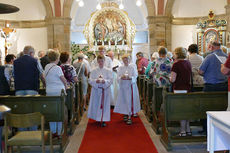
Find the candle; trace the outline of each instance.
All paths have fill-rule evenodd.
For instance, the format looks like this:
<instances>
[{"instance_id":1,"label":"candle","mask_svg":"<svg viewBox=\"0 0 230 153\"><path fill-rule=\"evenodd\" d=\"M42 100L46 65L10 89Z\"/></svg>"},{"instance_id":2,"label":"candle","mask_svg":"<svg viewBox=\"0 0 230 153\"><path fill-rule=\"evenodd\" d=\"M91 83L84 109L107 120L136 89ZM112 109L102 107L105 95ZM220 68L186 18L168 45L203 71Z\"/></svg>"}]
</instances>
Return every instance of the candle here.
<instances>
[{"instance_id":1,"label":"candle","mask_svg":"<svg viewBox=\"0 0 230 153\"><path fill-rule=\"evenodd\" d=\"M109 49L111 47L111 43L109 39L108 45L109 43Z\"/></svg>"},{"instance_id":2,"label":"candle","mask_svg":"<svg viewBox=\"0 0 230 153\"><path fill-rule=\"evenodd\" d=\"M117 37L115 40L115 45L117 45Z\"/></svg>"},{"instance_id":3,"label":"candle","mask_svg":"<svg viewBox=\"0 0 230 153\"><path fill-rule=\"evenodd\" d=\"M102 40L102 46L104 46L104 40Z\"/></svg>"},{"instance_id":4,"label":"candle","mask_svg":"<svg viewBox=\"0 0 230 153\"><path fill-rule=\"evenodd\" d=\"M95 46L97 46L97 40L95 40Z\"/></svg>"},{"instance_id":5,"label":"candle","mask_svg":"<svg viewBox=\"0 0 230 153\"><path fill-rule=\"evenodd\" d=\"M122 47L124 47L124 38L122 41Z\"/></svg>"}]
</instances>

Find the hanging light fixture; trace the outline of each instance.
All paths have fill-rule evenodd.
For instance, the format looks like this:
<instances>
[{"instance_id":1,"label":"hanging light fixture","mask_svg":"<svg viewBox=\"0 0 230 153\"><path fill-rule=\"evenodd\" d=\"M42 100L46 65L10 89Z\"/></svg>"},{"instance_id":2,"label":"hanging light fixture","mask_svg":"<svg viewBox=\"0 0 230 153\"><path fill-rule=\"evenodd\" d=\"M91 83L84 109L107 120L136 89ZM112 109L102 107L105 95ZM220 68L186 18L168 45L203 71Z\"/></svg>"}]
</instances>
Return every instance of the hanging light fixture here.
<instances>
[{"instance_id":1,"label":"hanging light fixture","mask_svg":"<svg viewBox=\"0 0 230 153\"><path fill-rule=\"evenodd\" d=\"M7 4L0 3L0 14L14 13L15 12L19 11L19 8L15 6Z\"/></svg>"},{"instance_id":2,"label":"hanging light fixture","mask_svg":"<svg viewBox=\"0 0 230 153\"><path fill-rule=\"evenodd\" d=\"M124 6L122 0L121 1L119 7L120 9L124 9Z\"/></svg>"},{"instance_id":3,"label":"hanging light fixture","mask_svg":"<svg viewBox=\"0 0 230 153\"><path fill-rule=\"evenodd\" d=\"M136 3L136 5L140 7L142 5L142 1L141 0L137 0Z\"/></svg>"},{"instance_id":4,"label":"hanging light fixture","mask_svg":"<svg viewBox=\"0 0 230 153\"><path fill-rule=\"evenodd\" d=\"M96 7L97 10L101 10L101 6L99 2Z\"/></svg>"},{"instance_id":5,"label":"hanging light fixture","mask_svg":"<svg viewBox=\"0 0 230 153\"><path fill-rule=\"evenodd\" d=\"M81 8L82 6L83 8L84 4L83 0L80 0L78 4Z\"/></svg>"}]
</instances>

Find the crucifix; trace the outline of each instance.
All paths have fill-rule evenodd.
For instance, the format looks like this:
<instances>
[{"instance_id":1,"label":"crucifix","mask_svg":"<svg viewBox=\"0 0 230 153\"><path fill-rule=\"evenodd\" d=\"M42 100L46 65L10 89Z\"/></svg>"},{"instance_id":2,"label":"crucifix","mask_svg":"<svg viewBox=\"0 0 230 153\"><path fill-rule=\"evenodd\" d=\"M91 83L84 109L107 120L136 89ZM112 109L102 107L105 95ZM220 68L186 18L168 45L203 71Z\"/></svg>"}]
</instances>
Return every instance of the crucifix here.
<instances>
[{"instance_id":1,"label":"crucifix","mask_svg":"<svg viewBox=\"0 0 230 153\"><path fill-rule=\"evenodd\" d=\"M9 22L8 24L6 21L5 26L1 31L2 34L4 39L5 39L5 57L7 54L7 48L8 50L7 45L7 38L9 38L10 34L16 30L14 29L9 27Z\"/></svg>"}]
</instances>

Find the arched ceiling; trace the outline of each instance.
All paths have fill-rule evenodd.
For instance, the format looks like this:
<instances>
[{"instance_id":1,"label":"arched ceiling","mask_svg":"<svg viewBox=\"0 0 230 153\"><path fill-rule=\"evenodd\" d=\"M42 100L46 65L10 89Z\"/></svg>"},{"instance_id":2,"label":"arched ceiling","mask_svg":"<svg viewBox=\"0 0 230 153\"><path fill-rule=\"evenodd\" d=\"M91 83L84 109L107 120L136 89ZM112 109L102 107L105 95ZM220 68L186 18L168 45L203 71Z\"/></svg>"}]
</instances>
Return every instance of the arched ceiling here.
<instances>
[{"instance_id":1,"label":"arched ceiling","mask_svg":"<svg viewBox=\"0 0 230 153\"><path fill-rule=\"evenodd\" d=\"M84 0L85 5L83 6L85 7L78 7L78 5L76 1L73 2L72 7L71 13L72 23L72 28L70 28L74 31L82 31L84 26L90 18L92 13L96 11L97 0ZM143 5L140 7L136 6L136 1L132 0L124 0L123 3L125 8L124 9L128 14L132 21L136 24L137 28L137 30L140 30L147 29L147 23L146 18L148 15L146 6L143 0Z\"/></svg>"},{"instance_id":2,"label":"arched ceiling","mask_svg":"<svg viewBox=\"0 0 230 153\"><path fill-rule=\"evenodd\" d=\"M225 14L225 7L227 4L227 0L175 0L175 1L172 8L172 15L175 17L192 17L207 16L209 12L209 10L213 10L215 14ZM171 0L167 0L169 1Z\"/></svg>"},{"instance_id":3,"label":"arched ceiling","mask_svg":"<svg viewBox=\"0 0 230 153\"><path fill-rule=\"evenodd\" d=\"M17 6L17 7L21 10L15 13L9 14L0 14L0 19L7 20L44 20L46 15L46 11L43 3L42 0L1 0L1 3L3 3Z\"/></svg>"}]
</instances>

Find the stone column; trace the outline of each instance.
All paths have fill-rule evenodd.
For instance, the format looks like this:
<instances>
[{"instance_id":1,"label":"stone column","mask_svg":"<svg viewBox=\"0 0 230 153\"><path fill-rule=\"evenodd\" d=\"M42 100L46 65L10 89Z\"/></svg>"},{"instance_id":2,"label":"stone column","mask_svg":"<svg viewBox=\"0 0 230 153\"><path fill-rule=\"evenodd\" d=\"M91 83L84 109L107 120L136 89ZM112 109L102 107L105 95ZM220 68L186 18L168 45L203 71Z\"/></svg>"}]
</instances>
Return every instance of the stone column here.
<instances>
[{"instance_id":1,"label":"stone column","mask_svg":"<svg viewBox=\"0 0 230 153\"><path fill-rule=\"evenodd\" d=\"M226 10L226 15L227 25L226 34L227 40L226 45L229 49L230 45L230 4L229 4L225 6Z\"/></svg>"},{"instance_id":2,"label":"stone column","mask_svg":"<svg viewBox=\"0 0 230 153\"><path fill-rule=\"evenodd\" d=\"M61 51L70 51L70 34L71 18L64 17L66 18L60 17L53 17L51 18L46 18L47 29L48 41L48 48L58 48L60 52Z\"/></svg>"},{"instance_id":3,"label":"stone column","mask_svg":"<svg viewBox=\"0 0 230 153\"><path fill-rule=\"evenodd\" d=\"M169 50L171 50L171 17L165 16L148 16L147 18L148 22L149 32L149 37L150 53L157 51L157 48L160 46L164 46Z\"/></svg>"}]
</instances>

